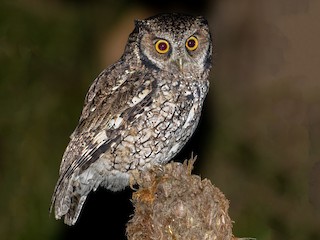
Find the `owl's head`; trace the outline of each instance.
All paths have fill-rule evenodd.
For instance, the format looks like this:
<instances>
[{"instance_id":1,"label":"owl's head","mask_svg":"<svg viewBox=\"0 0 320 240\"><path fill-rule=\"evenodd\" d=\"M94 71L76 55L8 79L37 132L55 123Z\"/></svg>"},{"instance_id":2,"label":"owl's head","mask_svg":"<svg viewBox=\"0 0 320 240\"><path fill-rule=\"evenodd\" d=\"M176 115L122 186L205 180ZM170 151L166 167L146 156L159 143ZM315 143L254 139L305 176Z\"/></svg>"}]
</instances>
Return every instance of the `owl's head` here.
<instances>
[{"instance_id":1,"label":"owl's head","mask_svg":"<svg viewBox=\"0 0 320 240\"><path fill-rule=\"evenodd\" d=\"M135 28L129 39L129 43L134 44L134 51L137 57L148 67L159 69L183 76L187 77L192 76L199 77L206 73L207 75L211 67L212 47L212 42L207 21L202 17L196 17L188 15L176 14L162 14L143 20L139 20L135 21Z\"/></svg>"}]
</instances>

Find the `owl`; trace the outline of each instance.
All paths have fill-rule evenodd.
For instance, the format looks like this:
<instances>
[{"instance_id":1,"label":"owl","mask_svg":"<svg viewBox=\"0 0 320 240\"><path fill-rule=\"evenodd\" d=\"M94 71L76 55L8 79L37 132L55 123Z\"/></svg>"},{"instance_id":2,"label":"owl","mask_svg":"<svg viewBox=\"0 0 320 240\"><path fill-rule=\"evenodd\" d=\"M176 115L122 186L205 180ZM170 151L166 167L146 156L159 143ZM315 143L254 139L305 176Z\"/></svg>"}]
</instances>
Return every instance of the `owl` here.
<instances>
[{"instance_id":1,"label":"owl","mask_svg":"<svg viewBox=\"0 0 320 240\"><path fill-rule=\"evenodd\" d=\"M213 46L208 24L204 18L181 14L161 14L144 20L136 20L134 30L129 36L124 53L118 61L101 72L92 84L86 96L81 116L78 125L70 137L70 141L62 158L58 180L52 198L51 210L54 209L56 219L64 218L64 222L69 225L75 224L88 194L101 186L112 191L120 191L130 184L132 176L135 171L144 171L155 165L165 164L176 155L191 137L197 126L201 112L203 103L209 88L208 76L210 72Z\"/></svg>"}]
</instances>

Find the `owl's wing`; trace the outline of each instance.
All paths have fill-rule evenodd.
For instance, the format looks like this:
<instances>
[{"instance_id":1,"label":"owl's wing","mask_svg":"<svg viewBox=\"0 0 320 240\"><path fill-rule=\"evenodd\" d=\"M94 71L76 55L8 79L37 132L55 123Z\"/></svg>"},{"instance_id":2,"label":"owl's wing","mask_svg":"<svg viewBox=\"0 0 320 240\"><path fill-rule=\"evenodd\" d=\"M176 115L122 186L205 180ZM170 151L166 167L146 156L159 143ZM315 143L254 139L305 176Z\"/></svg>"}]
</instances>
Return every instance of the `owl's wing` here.
<instances>
[{"instance_id":1,"label":"owl's wing","mask_svg":"<svg viewBox=\"0 0 320 240\"><path fill-rule=\"evenodd\" d=\"M147 105L151 103L152 97L155 91L156 83L154 79L148 74L143 73L139 71L134 71L120 76L114 84L110 84L110 76L106 73L99 76L91 86L85 100L83 111L77 127L71 136L71 140L67 148L63 157L60 169L60 174L70 174L81 165L88 162L90 157L90 162L96 161L92 154L98 155L97 151L105 152L110 144L120 139L119 132L121 129L126 128L143 109Z\"/></svg>"},{"instance_id":2,"label":"owl's wing","mask_svg":"<svg viewBox=\"0 0 320 240\"><path fill-rule=\"evenodd\" d=\"M77 127L71 136L71 140L64 154L60 168L60 175L52 199L52 205L57 200L64 196L58 196L60 192L65 192L64 188L67 188L66 184L72 175L86 169L99 158L101 154L105 152L110 148L111 144L121 140L120 130L124 129L134 121L143 110L143 108L151 103L154 94L156 90L156 81L150 74L146 74L139 70L129 72L128 70L121 76L113 74L112 68L101 73L91 86L85 100L83 111Z\"/></svg>"}]
</instances>

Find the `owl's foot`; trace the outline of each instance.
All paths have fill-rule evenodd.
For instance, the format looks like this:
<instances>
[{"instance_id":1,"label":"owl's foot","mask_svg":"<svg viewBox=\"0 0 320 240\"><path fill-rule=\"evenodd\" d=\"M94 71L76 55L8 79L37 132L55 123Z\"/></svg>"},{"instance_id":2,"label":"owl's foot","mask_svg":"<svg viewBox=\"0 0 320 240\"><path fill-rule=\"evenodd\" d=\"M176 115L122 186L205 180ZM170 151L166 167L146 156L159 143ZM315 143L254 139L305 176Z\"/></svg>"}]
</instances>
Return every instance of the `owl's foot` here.
<instances>
[{"instance_id":1,"label":"owl's foot","mask_svg":"<svg viewBox=\"0 0 320 240\"><path fill-rule=\"evenodd\" d=\"M130 175L129 180L129 186L132 190L137 191L138 189L133 186L137 184L138 184L138 179L140 178L140 174L138 170L133 170Z\"/></svg>"}]
</instances>

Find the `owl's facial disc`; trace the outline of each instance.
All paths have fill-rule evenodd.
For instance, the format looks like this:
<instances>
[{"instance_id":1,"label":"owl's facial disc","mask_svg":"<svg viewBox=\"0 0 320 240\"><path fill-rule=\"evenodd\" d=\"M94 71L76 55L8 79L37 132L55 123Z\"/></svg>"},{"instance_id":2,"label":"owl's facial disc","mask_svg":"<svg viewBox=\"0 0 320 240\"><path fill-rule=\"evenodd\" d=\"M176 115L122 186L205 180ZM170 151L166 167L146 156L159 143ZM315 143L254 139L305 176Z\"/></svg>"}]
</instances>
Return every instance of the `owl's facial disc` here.
<instances>
[{"instance_id":1,"label":"owl's facial disc","mask_svg":"<svg viewBox=\"0 0 320 240\"><path fill-rule=\"evenodd\" d=\"M182 39L169 33L156 35L151 33L147 33L142 37L140 47L141 59L145 65L183 76L195 76L201 75L204 70L205 60L210 49L208 37L201 33L191 33L183 37Z\"/></svg>"}]
</instances>

